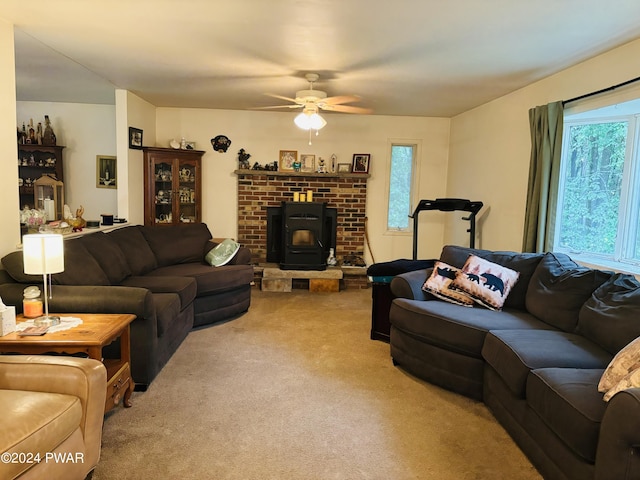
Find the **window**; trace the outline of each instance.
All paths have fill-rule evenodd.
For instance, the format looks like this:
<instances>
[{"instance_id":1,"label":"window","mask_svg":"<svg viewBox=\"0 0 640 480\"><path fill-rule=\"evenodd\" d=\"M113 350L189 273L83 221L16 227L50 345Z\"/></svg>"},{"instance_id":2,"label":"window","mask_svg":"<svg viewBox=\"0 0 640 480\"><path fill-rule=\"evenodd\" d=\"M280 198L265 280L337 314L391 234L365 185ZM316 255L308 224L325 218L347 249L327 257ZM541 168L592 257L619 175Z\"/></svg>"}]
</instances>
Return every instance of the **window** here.
<instances>
[{"instance_id":1,"label":"window","mask_svg":"<svg viewBox=\"0 0 640 480\"><path fill-rule=\"evenodd\" d=\"M577 260L612 268L638 271L640 267L640 230L639 226L640 182L639 128L640 102L634 101L573 115L565 114L562 155L556 221L554 233L554 250L566 252Z\"/></svg>"},{"instance_id":2,"label":"window","mask_svg":"<svg viewBox=\"0 0 640 480\"><path fill-rule=\"evenodd\" d=\"M412 211L413 180L416 172L416 153L417 145L413 144L407 144L391 143L391 156L389 180L388 214L387 219L387 229L394 231L408 231L411 225L409 217Z\"/></svg>"}]
</instances>

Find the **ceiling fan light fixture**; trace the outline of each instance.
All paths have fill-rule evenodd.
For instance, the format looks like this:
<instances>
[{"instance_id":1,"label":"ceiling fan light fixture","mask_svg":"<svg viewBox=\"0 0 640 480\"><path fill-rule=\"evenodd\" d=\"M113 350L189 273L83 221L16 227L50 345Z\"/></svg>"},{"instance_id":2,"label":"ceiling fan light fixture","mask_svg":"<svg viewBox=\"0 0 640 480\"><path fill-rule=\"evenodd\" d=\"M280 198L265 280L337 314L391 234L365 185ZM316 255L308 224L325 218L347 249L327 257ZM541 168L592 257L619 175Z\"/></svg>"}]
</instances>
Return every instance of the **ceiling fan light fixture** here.
<instances>
[{"instance_id":1,"label":"ceiling fan light fixture","mask_svg":"<svg viewBox=\"0 0 640 480\"><path fill-rule=\"evenodd\" d=\"M304 111L295 117L294 122L298 127L304 130L319 130L326 126L327 122L316 112L312 112Z\"/></svg>"}]
</instances>

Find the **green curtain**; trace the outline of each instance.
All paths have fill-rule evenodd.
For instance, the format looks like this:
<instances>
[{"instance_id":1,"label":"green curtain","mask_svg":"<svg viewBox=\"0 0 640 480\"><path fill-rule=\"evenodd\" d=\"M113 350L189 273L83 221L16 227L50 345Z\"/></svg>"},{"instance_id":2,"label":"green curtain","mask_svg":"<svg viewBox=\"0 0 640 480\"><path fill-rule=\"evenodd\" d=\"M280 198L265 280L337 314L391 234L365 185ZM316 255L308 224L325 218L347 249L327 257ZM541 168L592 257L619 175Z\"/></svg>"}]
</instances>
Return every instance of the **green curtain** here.
<instances>
[{"instance_id":1,"label":"green curtain","mask_svg":"<svg viewBox=\"0 0 640 480\"><path fill-rule=\"evenodd\" d=\"M532 143L522 251L527 252L543 252L552 249L560 166L563 124L563 102L555 102L547 105L536 107L529 110L530 131Z\"/></svg>"}]
</instances>

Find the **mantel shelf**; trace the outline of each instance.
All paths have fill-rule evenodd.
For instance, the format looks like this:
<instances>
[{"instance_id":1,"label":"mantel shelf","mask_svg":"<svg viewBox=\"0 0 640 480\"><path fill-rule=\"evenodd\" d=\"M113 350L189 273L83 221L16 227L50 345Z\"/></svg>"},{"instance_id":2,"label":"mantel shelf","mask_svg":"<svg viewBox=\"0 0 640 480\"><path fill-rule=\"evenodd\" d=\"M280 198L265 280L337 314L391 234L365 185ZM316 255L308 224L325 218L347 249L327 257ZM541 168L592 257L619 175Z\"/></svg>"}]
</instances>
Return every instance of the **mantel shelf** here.
<instances>
[{"instance_id":1,"label":"mantel shelf","mask_svg":"<svg viewBox=\"0 0 640 480\"><path fill-rule=\"evenodd\" d=\"M259 175L287 177L307 177L330 178L370 178L370 174L358 173L328 173L306 172L284 171L253 170L249 169L238 169L233 172L239 176L259 176Z\"/></svg>"}]
</instances>

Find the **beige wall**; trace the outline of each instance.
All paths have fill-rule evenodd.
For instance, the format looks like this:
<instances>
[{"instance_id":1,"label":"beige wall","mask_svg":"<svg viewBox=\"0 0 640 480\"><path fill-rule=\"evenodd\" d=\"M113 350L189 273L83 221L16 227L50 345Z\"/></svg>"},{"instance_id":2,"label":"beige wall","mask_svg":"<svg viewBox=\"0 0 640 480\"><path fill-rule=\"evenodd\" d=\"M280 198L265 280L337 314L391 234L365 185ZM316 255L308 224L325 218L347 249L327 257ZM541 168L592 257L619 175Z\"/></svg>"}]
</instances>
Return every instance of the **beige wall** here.
<instances>
[{"instance_id":1,"label":"beige wall","mask_svg":"<svg viewBox=\"0 0 640 480\"><path fill-rule=\"evenodd\" d=\"M14 46L13 26L0 18L0 176L0 223L1 227L0 240L0 255L13 250L20 241L19 216L17 150L16 121L16 100Z\"/></svg>"},{"instance_id":2,"label":"beige wall","mask_svg":"<svg viewBox=\"0 0 640 480\"><path fill-rule=\"evenodd\" d=\"M152 105L134 94L125 90L116 90L117 147L118 155L118 169L121 176L119 180L120 186L118 190L118 215L133 224L142 224L144 220L144 209L143 154L141 150L128 148L129 141L128 134L129 127L134 127L143 130L143 145L152 147L155 143L156 131L156 108Z\"/></svg>"},{"instance_id":3,"label":"beige wall","mask_svg":"<svg viewBox=\"0 0 640 480\"><path fill-rule=\"evenodd\" d=\"M565 100L615 85L640 76L640 41L635 41L554 75L475 109L464 113L452 119L447 195L454 197L461 197L484 201L487 210L480 222L481 236L478 246L489 249L521 250L529 164L530 142L528 119L528 109L554 101ZM466 244L469 240L458 232L446 231L445 242Z\"/></svg>"},{"instance_id":4,"label":"beige wall","mask_svg":"<svg viewBox=\"0 0 640 480\"><path fill-rule=\"evenodd\" d=\"M296 150L300 154L315 154L328 162L332 154L336 154L338 163L351 163L354 153L371 153L367 201L369 232L375 260L379 262L403 257L410 258L412 253L412 235L386 234L386 203L387 199L390 139L417 141L421 146L419 153L420 165L419 198L434 198L445 194L446 167L448 155L449 120L438 118L373 116L326 114L327 125L318 136L312 135L312 145L308 145L308 133L297 128L292 121L296 113L234 111L198 109L157 108L157 146L167 147L172 139L195 141L197 149L204 150L203 165L203 219L216 237L235 237L237 232L236 176L233 172L238 167L237 154L241 147L251 154L250 163L266 164L277 160L280 150ZM433 217L425 220L424 241L420 251L421 256L437 255L442 247L442 222L435 222ZM233 141L227 153L213 152L210 139L220 134L228 136Z\"/></svg>"}]
</instances>

